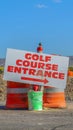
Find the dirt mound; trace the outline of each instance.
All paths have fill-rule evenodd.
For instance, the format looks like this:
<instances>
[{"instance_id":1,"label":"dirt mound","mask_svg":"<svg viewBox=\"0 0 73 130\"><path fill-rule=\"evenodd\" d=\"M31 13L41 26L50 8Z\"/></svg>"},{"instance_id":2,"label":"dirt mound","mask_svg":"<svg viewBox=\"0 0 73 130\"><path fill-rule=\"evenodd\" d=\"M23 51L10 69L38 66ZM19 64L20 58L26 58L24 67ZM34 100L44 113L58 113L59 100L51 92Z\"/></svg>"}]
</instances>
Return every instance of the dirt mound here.
<instances>
[{"instance_id":1,"label":"dirt mound","mask_svg":"<svg viewBox=\"0 0 73 130\"><path fill-rule=\"evenodd\" d=\"M65 91L66 100L73 101L73 77L68 77L67 82L67 83Z\"/></svg>"},{"instance_id":2,"label":"dirt mound","mask_svg":"<svg viewBox=\"0 0 73 130\"><path fill-rule=\"evenodd\" d=\"M6 99L6 94L7 90L6 85L7 87L7 83L4 79L3 81L3 76L4 75L0 74L0 101L5 101Z\"/></svg>"}]
</instances>

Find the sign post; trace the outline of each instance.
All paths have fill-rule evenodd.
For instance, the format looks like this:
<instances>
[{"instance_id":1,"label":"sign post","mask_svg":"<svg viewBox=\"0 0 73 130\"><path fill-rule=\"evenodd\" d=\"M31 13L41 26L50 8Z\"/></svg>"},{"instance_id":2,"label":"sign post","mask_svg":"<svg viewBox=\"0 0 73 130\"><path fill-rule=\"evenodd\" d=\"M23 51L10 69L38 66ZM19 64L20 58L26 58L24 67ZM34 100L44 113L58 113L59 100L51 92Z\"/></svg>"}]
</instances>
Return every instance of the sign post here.
<instances>
[{"instance_id":1,"label":"sign post","mask_svg":"<svg viewBox=\"0 0 73 130\"><path fill-rule=\"evenodd\" d=\"M37 51L38 53L42 53L43 52L43 48L41 43L40 42L38 48L37 46ZM43 86L38 86L41 88L38 88L42 91L44 91L44 84ZM41 78L42 79L43 79L42 75Z\"/></svg>"}]
</instances>

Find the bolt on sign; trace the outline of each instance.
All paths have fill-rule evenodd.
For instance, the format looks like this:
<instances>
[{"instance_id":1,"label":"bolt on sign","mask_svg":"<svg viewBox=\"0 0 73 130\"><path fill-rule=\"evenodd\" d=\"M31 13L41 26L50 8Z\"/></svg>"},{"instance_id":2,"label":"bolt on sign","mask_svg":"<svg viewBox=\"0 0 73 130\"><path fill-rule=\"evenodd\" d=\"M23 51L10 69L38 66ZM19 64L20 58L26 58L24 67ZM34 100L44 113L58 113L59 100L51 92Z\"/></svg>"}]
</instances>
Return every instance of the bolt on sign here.
<instances>
[{"instance_id":1,"label":"bolt on sign","mask_svg":"<svg viewBox=\"0 0 73 130\"><path fill-rule=\"evenodd\" d=\"M69 59L68 57L54 55L44 54L26 51L22 50L10 49L8 47L7 52L5 63L4 76L4 78L5 80L19 82L24 83L35 84L39 85L50 86L60 88L65 88L66 84L67 76L68 67Z\"/></svg>"}]
</instances>

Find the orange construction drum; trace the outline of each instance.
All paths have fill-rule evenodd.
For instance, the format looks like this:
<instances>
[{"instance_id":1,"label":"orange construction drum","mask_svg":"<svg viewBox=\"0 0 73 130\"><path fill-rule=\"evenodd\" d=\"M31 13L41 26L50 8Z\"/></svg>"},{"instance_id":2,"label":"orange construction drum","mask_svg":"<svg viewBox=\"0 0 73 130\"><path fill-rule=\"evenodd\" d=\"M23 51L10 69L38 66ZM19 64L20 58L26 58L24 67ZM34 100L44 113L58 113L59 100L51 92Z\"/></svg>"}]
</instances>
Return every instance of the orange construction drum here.
<instances>
[{"instance_id":1,"label":"orange construction drum","mask_svg":"<svg viewBox=\"0 0 73 130\"><path fill-rule=\"evenodd\" d=\"M73 77L73 71L68 70L70 71L68 71L68 76L71 77Z\"/></svg>"},{"instance_id":2,"label":"orange construction drum","mask_svg":"<svg viewBox=\"0 0 73 130\"><path fill-rule=\"evenodd\" d=\"M46 108L65 108L66 106L65 96L64 91L58 88L54 88L47 86L46 85L44 89L43 100L43 107Z\"/></svg>"},{"instance_id":3,"label":"orange construction drum","mask_svg":"<svg viewBox=\"0 0 73 130\"><path fill-rule=\"evenodd\" d=\"M28 95L27 95L30 85L28 84L21 83L9 81L7 81L7 95L6 104L6 108L11 109L28 109Z\"/></svg>"}]
</instances>

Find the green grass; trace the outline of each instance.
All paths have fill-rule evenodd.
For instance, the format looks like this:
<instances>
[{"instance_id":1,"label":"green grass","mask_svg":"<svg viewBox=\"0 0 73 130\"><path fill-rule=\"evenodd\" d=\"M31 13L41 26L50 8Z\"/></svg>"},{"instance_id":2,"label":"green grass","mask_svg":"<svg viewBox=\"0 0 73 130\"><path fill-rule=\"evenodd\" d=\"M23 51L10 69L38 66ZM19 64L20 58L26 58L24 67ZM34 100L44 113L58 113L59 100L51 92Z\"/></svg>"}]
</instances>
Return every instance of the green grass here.
<instances>
[{"instance_id":1,"label":"green grass","mask_svg":"<svg viewBox=\"0 0 73 130\"><path fill-rule=\"evenodd\" d=\"M0 74L4 72L4 67L2 66L0 66Z\"/></svg>"}]
</instances>

